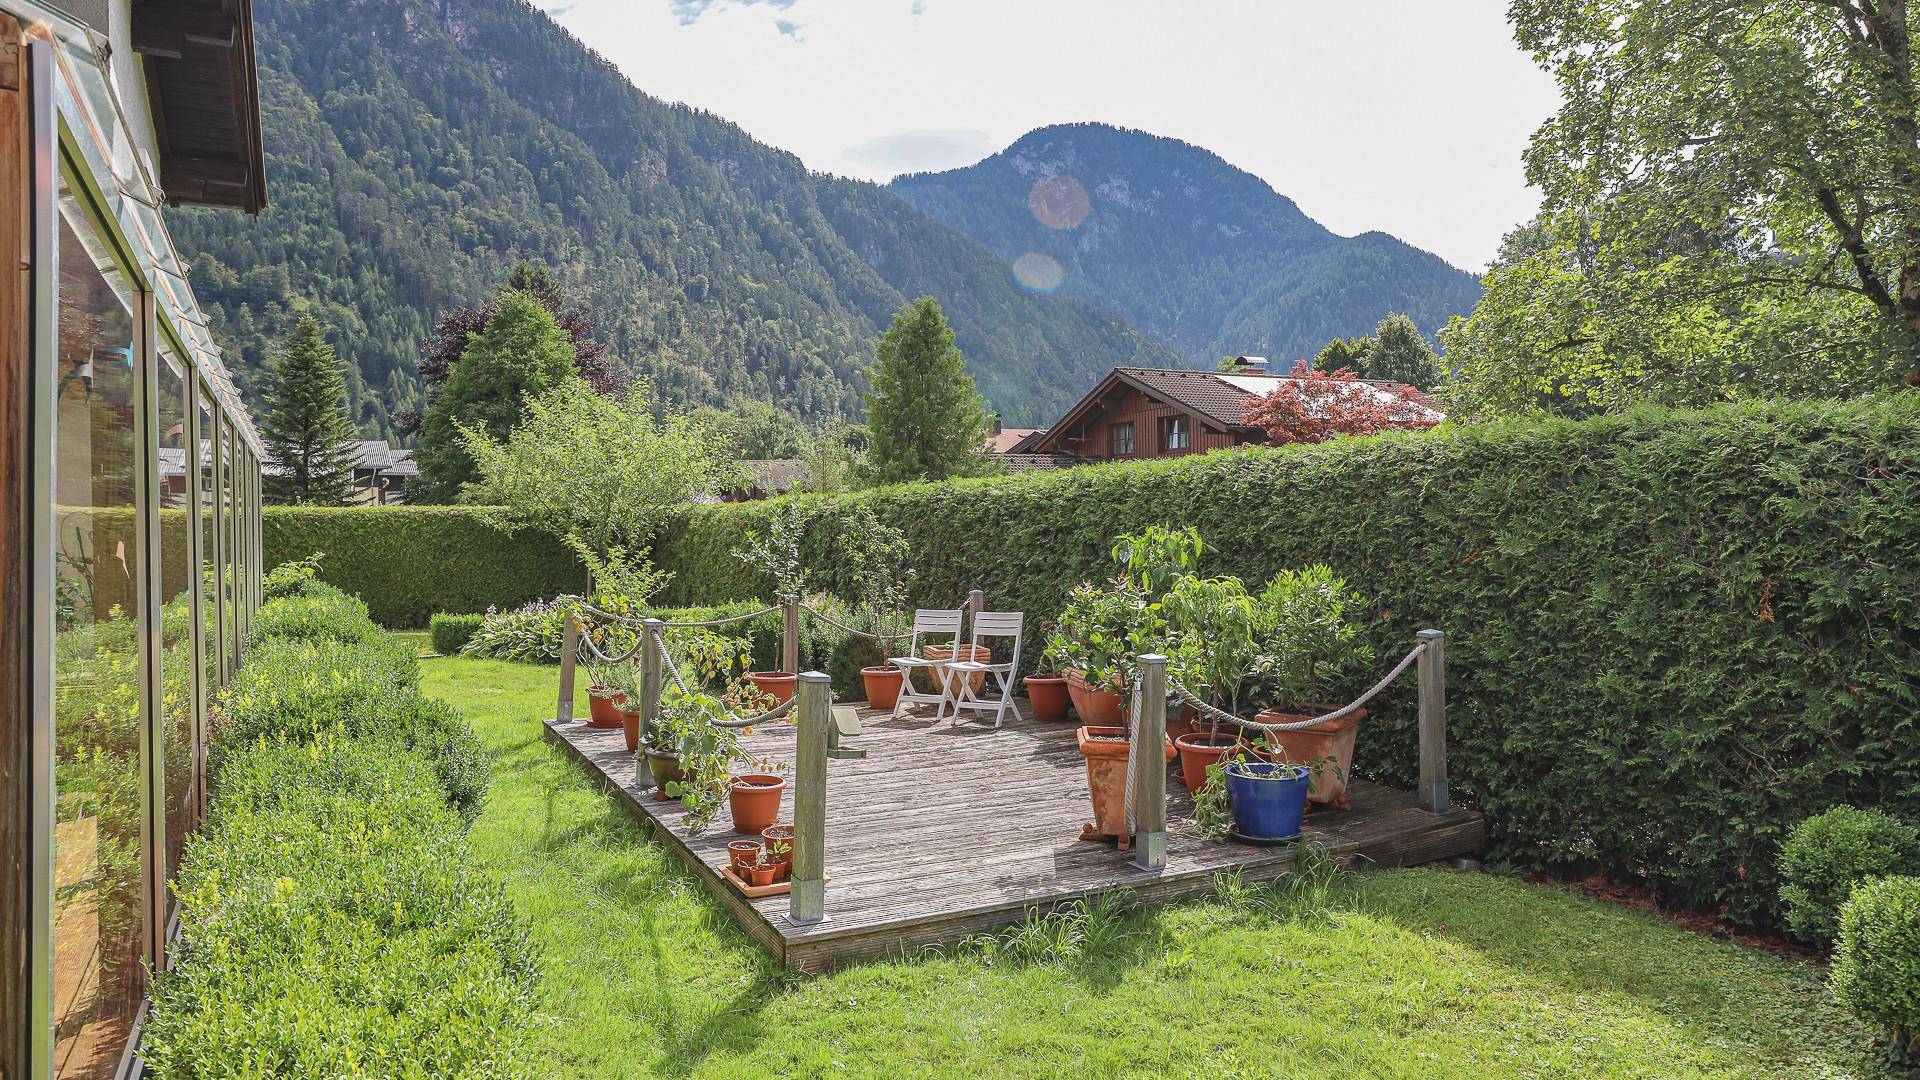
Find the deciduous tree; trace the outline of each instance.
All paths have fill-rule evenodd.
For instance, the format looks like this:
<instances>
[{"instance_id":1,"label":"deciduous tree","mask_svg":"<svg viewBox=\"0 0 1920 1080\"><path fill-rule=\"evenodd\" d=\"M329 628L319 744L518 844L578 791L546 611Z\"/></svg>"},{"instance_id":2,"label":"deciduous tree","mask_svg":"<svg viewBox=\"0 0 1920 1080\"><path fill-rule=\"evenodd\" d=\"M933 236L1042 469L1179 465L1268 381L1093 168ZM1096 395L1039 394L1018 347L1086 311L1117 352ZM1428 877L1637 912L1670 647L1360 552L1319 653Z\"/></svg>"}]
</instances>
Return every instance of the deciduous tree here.
<instances>
[{"instance_id":1,"label":"deciduous tree","mask_svg":"<svg viewBox=\"0 0 1920 1080\"><path fill-rule=\"evenodd\" d=\"M1310 369L1304 363L1296 367L1292 377L1246 409L1247 422L1261 428L1273 444L1317 443L1337 435L1372 435L1383 431L1432 427L1436 422L1429 411L1420 405L1407 387L1394 390L1374 386L1361 380L1349 369L1327 372Z\"/></svg>"}]
</instances>

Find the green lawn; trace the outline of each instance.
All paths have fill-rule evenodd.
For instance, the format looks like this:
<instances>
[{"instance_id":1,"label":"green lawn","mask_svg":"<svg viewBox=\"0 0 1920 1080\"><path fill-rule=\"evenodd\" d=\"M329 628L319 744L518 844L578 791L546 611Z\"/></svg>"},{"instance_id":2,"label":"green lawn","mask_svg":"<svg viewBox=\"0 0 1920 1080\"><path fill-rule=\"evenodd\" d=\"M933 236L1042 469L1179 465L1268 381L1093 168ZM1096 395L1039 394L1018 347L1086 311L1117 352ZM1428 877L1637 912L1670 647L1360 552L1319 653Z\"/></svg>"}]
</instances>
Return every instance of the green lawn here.
<instances>
[{"instance_id":1,"label":"green lawn","mask_svg":"<svg viewBox=\"0 0 1920 1080\"><path fill-rule=\"evenodd\" d=\"M1645 916L1495 875L1408 869L1338 876L1325 890L1227 887L1206 901L1055 920L987 944L868 964L813 979L789 975L769 962L685 873L573 764L543 742L537 717L552 714L556 669L486 661L423 659L427 691L464 707L495 757L494 785L471 837L481 862L506 885L545 953L548 1022L539 1033L554 1076L806 1076L845 1072L915 1080L922 1076L1299 1075L1303 1076L1676 1075L1861 1075L1863 1037L1826 1001L1817 969L1682 931Z\"/></svg>"}]
</instances>

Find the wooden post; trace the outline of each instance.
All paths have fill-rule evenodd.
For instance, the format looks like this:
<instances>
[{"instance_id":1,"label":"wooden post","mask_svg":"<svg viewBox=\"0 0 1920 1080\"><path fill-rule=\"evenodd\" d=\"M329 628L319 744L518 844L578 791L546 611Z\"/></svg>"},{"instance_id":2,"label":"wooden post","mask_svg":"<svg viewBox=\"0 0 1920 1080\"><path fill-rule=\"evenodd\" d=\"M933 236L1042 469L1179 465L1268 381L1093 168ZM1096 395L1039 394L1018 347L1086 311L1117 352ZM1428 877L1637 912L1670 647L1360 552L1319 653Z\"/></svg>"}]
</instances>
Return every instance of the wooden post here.
<instances>
[{"instance_id":1,"label":"wooden post","mask_svg":"<svg viewBox=\"0 0 1920 1080\"><path fill-rule=\"evenodd\" d=\"M779 598L782 616L782 647L780 671L797 673L799 668L799 597L795 595L784 595Z\"/></svg>"},{"instance_id":2,"label":"wooden post","mask_svg":"<svg viewBox=\"0 0 1920 1080\"><path fill-rule=\"evenodd\" d=\"M643 764L651 730L658 723L663 687L663 658L661 653L663 621L656 618L643 619L643 639L640 652L639 712L635 787L643 791L652 785L652 774L650 768Z\"/></svg>"},{"instance_id":3,"label":"wooden post","mask_svg":"<svg viewBox=\"0 0 1920 1080\"><path fill-rule=\"evenodd\" d=\"M564 723L573 720L575 667L580 631L578 615L570 612L566 618L560 662L560 676L555 721Z\"/></svg>"},{"instance_id":4,"label":"wooden post","mask_svg":"<svg viewBox=\"0 0 1920 1080\"><path fill-rule=\"evenodd\" d=\"M1446 751L1444 633L1436 628L1419 631L1417 638L1426 645L1417 662L1419 697L1419 766L1418 801L1421 808L1434 813L1444 813L1450 808Z\"/></svg>"},{"instance_id":5,"label":"wooden post","mask_svg":"<svg viewBox=\"0 0 1920 1080\"><path fill-rule=\"evenodd\" d=\"M795 925L810 925L824 920L824 866L828 733L831 722L831 684L829 676L816 670L800 674L797 688L794 805L794 833L788 922Z\"/></svg>"},{"instance_id":6,"label":"wooden post","mask_svg":"<svg viewBox=\"0 0 1920 1080\"><path fill-rule=\"evenodd\" d=\"M1166 861L1166 789L1167 765L1164 755L1166 701L1166 655L1146 654L1138 657L1140 702L1139 721L1133 734L1134 796L1133 808L1134 824L1134 866L1154 873L1164 869Z\"/></svg>"}]
</instances>

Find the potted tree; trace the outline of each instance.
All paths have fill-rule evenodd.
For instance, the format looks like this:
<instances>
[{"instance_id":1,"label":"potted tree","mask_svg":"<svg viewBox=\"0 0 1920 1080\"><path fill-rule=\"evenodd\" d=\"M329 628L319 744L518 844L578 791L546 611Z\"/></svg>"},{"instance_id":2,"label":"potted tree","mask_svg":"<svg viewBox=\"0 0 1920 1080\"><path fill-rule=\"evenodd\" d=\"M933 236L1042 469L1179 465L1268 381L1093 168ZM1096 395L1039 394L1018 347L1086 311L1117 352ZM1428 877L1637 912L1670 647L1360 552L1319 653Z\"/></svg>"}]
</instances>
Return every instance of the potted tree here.
<instances>
[{"instance_id":1,"label":"potted tree","mask_svg":"<svg viewBox=\"0 0 1920 1080\"><path fill-rule=\"evenodd\" d=\"M1241 715L1243 691L1261 658L1256 637L1258 622L1255 602L1237 577L1203 578L1184 576L1167 589L1161 604L1168 628L1169 675L1192 693L1203 695L1210 706L1233 715ZM1240 741L1240 728L1226 726L1209 713L1195 721L1191 730L1176 735L1173 742L1180 755L1182 780L1191 792L1197 792L1208 783L1209 769Z\"/></svg>"},{"instance_id":2,"label":"potted tree","mask_svg":"<svg viewBox=\"0 0 1920 1080\"><path fill-rule=\"evenodd\" d=\"M860 674L870 708L892 710L905 680L905 672L886 661L909 635L908 596L915 573L911 565L911 547L901 531L880 521L870 507L860 506L841 535L841 554L854 573L855 593L851 608L857 621L853 625L878 637L877 643L859 637L872 662L861 665Z\"/></svg>"},{"instance_id":3,"label":"potted tree","mask_svg":"<svg viewBox=\"0 0 1920 1080\"><path fill-rule=\"evenodd\" d=\"M1149 608L1145 592L1123 578L1105 586L1088 582L1075 586L1057 618L1043 655L1063 672L1070 701L1083 724L1110 727L1121 723L1125 694L1134 673L1133 658L1158 639L1158 611Z\"/></svg>"},{"instance_id":4,"label":"potted tree","mask_svg":"<svg viewBox=\"0 0 1920 1080\"><path fill-rule=\"evenodd\" d=\"M802 560L800 545L808 526L809 514L799 503L789 502L777 505L770 515L765 532L748 536L746 547L733 553L740 562L755 572L777 597L801 596L806 588L810 575ZM797 672L759 671L745 674L762 695L779 704L791 699L797 690Z\"/></svg>"},{"instance_id":5,"label":"potted tree","mask_svg":"<svg viewBox=\"0 0 1920 1080\"><path fill-rule=\"evenodd\" d=\"M1054 654L1044 648L1034 673L1025 676L1023 680L1034 719L1045 721L1060 721L1066 718L1070 702L1066 677L1058 672ZM1041 629L1049 640L1056 628L1050 623Z\"/></svg>"},{"instance_id":6,"label":"potted tree","mask_svg":"<svg viewBox=\"0 0 1920 1080\"><path fill-rule=\"evenodd\" d=\"M1256 604L1257 636L1262 644L1254 675L1271 706L1255 718L1263 724L1295 723L1330 711L1337 706L1324 703L1328 692L1338 688L1343 678L1371 659L1372 651L1359 637L1360 628L1349 615L1359 602L1348 586L1325 565L1313 565L1298 571L1284 571L1269 582ZM1368 713L1359 708L1341 718L1297 730L1271 733L1267 738L1278 760L1304 764L1315 776L1311 802L1342 809L1350 808L1348 783L1358 725Z\"/></svg>"}]
</instances>

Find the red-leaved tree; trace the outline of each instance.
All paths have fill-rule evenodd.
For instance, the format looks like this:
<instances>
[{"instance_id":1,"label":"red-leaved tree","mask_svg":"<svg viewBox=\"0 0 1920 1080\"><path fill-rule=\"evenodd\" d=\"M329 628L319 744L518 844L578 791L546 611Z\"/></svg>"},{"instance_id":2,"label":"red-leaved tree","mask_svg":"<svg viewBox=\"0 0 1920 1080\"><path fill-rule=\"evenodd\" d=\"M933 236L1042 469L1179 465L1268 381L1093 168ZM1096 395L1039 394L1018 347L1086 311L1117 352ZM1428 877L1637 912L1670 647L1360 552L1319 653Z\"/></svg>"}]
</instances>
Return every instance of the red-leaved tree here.
<instances>
[{"instance_id":1,"label":"red-leaved tree","mask_svg":"<svg viewBox=\"0 0 1920 1080\"><path fill-rule=\"evenodd\" d=\"M1246 408L1247 422L1264 430L1272 444L1317 443L1336 435L1371 435L1382 431L1433 427L1438 421L1437 414L1420 403L1413 388L1402 386L1382 386L1360 380L1351 369L1342 368L1332 371L1311 370L1304 362L1296 366L1290 378Z\"/></svg>"}]
</instances>

